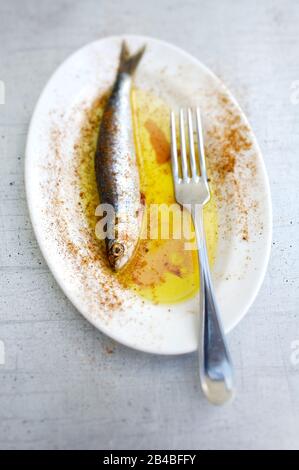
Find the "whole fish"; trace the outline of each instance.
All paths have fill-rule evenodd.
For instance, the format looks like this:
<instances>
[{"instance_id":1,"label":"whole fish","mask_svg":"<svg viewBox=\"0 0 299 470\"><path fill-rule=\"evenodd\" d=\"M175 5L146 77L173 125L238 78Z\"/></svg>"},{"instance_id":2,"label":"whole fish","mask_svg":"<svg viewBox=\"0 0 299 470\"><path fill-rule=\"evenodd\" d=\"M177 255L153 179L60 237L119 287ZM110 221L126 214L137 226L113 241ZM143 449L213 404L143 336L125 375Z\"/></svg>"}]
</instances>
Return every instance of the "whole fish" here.
<instances>
[{"instance_id":1,"label":"whole fish","mask_svg":"<svg viewBox=\"0 0 299 470\"><path fill-rule=\"evenodd\" d=\"M127 45L124 41L121 48L118 71L111 93L104 111L100 126L95 159L95 168L97 183L101 204L109 204L113 208L115 217L110 216L108 223L109 228L105 240L108 259L112 268L117 271L124 267L131 259L138 244L142 225L144 203L140 191L140 179L134 143L134 136L131 103L131 96L132 78L137 66L144 54L145 46L134 55L130 55Z\"/></svg>"}]
</instances>

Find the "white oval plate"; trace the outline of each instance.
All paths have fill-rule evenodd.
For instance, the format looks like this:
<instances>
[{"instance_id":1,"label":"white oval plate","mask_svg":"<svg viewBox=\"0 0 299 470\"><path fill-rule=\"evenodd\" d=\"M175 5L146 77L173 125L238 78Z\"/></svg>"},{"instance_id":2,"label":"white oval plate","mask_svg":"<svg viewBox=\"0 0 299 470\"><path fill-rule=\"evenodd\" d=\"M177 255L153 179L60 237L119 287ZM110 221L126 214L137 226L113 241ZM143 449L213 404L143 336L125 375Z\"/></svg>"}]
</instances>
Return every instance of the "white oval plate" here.
<instances>
[{"instance_id":1,"label":"white oval plate","mask_svg":"<svg viewBox=\"0 0 299 470\"><path fill-rule=\"evenodd\" d=\"M66 295L83 315L100 330L123 344L147 352L163 354L180 354L194 351L197 346L197 315L198 297L176 305L154 305L128 292L123 293L115 281L107 280L96 260L91 258L88 249L88 239L82 227L83 222L78 211L78 196L75 178L73 150L82 120L83 112L113 81L117 65L121 41L125 38L133 51L145 43L147 47L146 53L137 71L135 82L138 87L153 91L172 107L200 105L202 111L205 134L205 143L209 147L223 144L213 140L213 126L227 125L227 114L223 110L224 105L240 117L241 125L248 126L247 120L232 96L212 73L196 59L174 46L152 38L136 36L124 36L101 39L82 48L65 61L54 74L43 91L34 111L27 140L25 173L27 197L33 227L42 252L53 274ZM266 269L270 251L271 237L271 203L268 181L261 153L252 132L249 127L246 138L250 140L250 145L238 155L234 176L222 185L225 191L233 192L229 200L219 204L219 242L213 277L224 326L226 332L233 328L245 314L252 303L261 285ZM248 240L243 240L244 230L248 233Z\"/></svg>"}]
</instances>

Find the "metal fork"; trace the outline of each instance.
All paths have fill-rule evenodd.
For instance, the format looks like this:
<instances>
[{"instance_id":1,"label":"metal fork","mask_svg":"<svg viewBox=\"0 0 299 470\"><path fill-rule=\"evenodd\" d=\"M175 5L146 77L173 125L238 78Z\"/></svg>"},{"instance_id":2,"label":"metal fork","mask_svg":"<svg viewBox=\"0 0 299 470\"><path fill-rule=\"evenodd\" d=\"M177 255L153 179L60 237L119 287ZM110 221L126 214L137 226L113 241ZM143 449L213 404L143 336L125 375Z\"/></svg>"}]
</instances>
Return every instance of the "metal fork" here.
<instances>
[{"instance_id":1,"label":"metal fork","mask_svg":"<svg viewBox=\"0 0 299 470\"><path fill-rule=\"evenodd\" d=\"M205 238L203 214L203 207L211 199L206 170L202 128L200 112L198 108L193 112L189 107L187 111L188 147L185 132L185 121L184 112L181 108L179 115L180 159L178 154L175 112L171 111L171 144L172 168L176 201L189 209L193 220L197 242L201 289L200 293L199 324L199 367L201 387L208 400L214 404L222 404L233 397L233 369L221 322L210 271ZM198 151L196 153L193 126L195 116L196 138Z\"/></svg>"}]
</instances>

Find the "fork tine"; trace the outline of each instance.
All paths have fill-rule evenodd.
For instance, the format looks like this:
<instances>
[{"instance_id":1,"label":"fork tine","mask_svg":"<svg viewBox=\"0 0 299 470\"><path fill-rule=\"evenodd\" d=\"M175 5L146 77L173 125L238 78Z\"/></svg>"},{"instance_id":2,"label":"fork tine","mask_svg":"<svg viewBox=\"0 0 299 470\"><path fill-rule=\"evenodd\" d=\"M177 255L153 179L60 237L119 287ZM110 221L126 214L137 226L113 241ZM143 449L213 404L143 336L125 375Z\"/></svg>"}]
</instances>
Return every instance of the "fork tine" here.
<instances>
[{"instance_id":1,"label":"fork tine","mask_svg":"<svg viewBox=\"0 0 299 470\"><path fill-rule=\"evenodd\" d=\"M177 151L176 134L176 122L175 115L174 111L171 111L171 147L172 167L173 177L176 182L179 178L178 165L178 155Z\"/></svg>"},{"instance_id":2,"label":"fork tine","mask_svg":"<svg viewBox=\"0 0 299 470\"><path fill-rule=\"evenodd\" d=\"M196 107L196 114L197 134L198 145L199 157L199 161L200 167L201 177L207 180L206 168L205 159L204 149L203 140L202 124L201 120L200 109Z\"/></svg>"},{"instance_id":3,"label":"fork tine","mask_svg":"<svg viewBox=\"0 0 299 470\"><path fill-rule=\"evenodd\" d=\"M180 118L179 116L180 124L180 143L181 157L182 175L184 180L188 180L188 167L187 158L186 145L185 132L184 113L182 108L180 111Z\"/></svg>"},{"instance_id":4,"label":"fork tine","mask_svg":"<svg viewBox=\"0 0 299 470\"><path fill-rule=\"evenodd\" d=\"M188 118L188 132L189 136L190 156L190 161L191 175L194 179L198 176L196 162L195 150L194 145L193 127L192 116L192 111L189 107L187 112Z\"/></svg>"}]
</instances>

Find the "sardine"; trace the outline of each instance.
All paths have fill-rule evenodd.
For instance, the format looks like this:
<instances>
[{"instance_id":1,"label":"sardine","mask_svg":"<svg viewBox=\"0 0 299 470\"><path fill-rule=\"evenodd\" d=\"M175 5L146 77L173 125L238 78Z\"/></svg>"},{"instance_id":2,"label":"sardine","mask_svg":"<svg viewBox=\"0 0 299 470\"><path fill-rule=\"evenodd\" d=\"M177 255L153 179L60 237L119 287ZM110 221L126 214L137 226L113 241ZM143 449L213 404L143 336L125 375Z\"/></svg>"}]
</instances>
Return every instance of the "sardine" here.
<instances>
[{"instance_id":1,"label":"sardine","mask_svg":"<svg viewBox=\"0 0 299 470\"><path fill-rule=\"evenodd\" d=\"M115 217L108 221L109 230L105 239L107 255L111 267L117 271L123 268L131 259L137 247L142 226L144 203L140 190L140 178L134 142L134 135L131 102L131 91L133 74L144 53L145 47L141 48L136 54L130 55L127 45L123 41L121 49L117 75L100 124L95 160L95 168L98 190L101 204L108 204L113 207Z\"/></svg>"}]
</instances>

